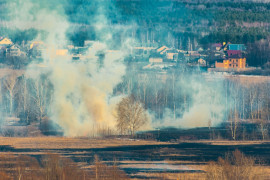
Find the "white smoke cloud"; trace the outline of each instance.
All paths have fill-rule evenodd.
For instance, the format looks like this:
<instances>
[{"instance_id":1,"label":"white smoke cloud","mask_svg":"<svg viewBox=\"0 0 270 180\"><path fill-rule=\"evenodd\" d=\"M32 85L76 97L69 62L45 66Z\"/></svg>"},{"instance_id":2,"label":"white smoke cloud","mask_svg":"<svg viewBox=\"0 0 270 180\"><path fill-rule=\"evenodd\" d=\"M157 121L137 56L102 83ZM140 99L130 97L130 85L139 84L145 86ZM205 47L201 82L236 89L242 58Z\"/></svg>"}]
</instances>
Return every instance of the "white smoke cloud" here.
<instances>
[{"instance_id":1,"label":"white smoke cloud","mask_svg":"<svg viewBox=\"0 0 270 180\"><path fill-rule=\"evenodd\" d=\"M114 128L116 122L114 114L114 107L117 102L117 98L111 97L115 86L122 81L122 77L125 73L125 66L123 62L129 42L125 41L123 44L119 44L120 51L109 51L109 46L106 42L111 40L113 28L109 32L107 21L104 10L101 7L95 17L92 17L95 22L95 30L97 35L101 36L102 42L95 42L88 50L85 60L77 63L73 62L69 59L57 56L53 56L54 50L58 48L63 48L67 45L66 32L71 25L68 21L63 9L65 1L57 1L57 7L52 9L41 6L45 3L43 1L26 0L22 2L17 0L15 4L10 4L10 7L14 7L14 13L11 21L7 22L8 27L14 27L22 30L32 28L48 33L44 43L50 48L42 55L45 60L45 64L51 71L49 78L53 86L53 95L52 102L49 113L51 119L62 127L66 136L74 136L97 135L98 127L110 128ZM96 54L101 51L105 54L102 68L99 67L99 58ZM122 47L126 47L124 51ZM32 75L29 71L28 75Z\"/></svg>"},{"instance_id":2,"label":"white smoke cloud","mask_svg":"<svg viewBox=\"0 0 270 180\"><path fill-rule=\"evenodd\" d=\"M180 87L183 92L191 95L192 105L183 112L181 108L176 108L176 112L170 109L166 108L162 120L158 122L153 122L153 127L172 127L185 128L206 127L210 126L213 127L218 125L223 122L226 111L226 107L224 103L223 88L223 76L215 75L217 79L213 78L211 74L211 79L216 79L211 82L207 82L204 76L199 77L196 75L188 74L189 77L182 77L182 79L176 81L177 86ZM181 117L177 116L179 113L183 114Z\"/></svg>"},{"instance_id":3,"label":"white smoke cloud","mask_svg":"<svg viewBox=\"0 0 270 180\"><path fill-rule=\"evenodd\" d=\"M52 70L51 80L54 86L54 101L52 107L52 119L55 119L60 126L65 130L65 135L70 136L92 135L98 126L109 127L115 127L116 120L113 115L114 107L115 104L110 104L110 96L113 92L113 88L121 81L121 77L125 74L125 67L122 62L124 55L119 52L116 53L107 53L104 60L104 67L98 70L97 65L98 58L94 57L90 59L85 63L81 63L77 64L68 62L58 61L52 65L53 72ZM96 45L95 44L92 50L92 47L88 52L92 52L96 51Z\"/></svg>"}]
</instances>

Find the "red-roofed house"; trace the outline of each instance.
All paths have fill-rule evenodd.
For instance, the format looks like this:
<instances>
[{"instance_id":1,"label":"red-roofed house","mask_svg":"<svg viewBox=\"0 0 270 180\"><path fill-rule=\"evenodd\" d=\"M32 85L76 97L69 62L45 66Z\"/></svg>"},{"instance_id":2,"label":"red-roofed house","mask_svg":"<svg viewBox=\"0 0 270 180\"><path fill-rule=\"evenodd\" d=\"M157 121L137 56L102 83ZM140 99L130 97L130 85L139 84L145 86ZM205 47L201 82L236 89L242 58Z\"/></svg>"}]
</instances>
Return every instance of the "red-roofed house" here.
<instances>
[{"instance_id":1,"label":"red-roofed house","mask_svg":"<svg viewBox=\"0 0 270 180\"><path fill-rule=\"evenodd\" d=\"M211 49L213 49L219 51L221 49L222 45L221 43L215 43L211 45Z\"/></svg>"}]
</instances>

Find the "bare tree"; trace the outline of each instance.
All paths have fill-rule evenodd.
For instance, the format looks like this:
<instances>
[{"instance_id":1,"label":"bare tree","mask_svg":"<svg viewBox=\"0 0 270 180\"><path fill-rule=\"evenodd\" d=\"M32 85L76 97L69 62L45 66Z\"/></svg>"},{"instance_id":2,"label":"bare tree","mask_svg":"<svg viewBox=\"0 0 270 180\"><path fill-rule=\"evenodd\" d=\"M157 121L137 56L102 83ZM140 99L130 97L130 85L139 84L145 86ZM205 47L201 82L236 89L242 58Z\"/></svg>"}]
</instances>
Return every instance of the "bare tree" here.
<instances>
[{"instance_id":1,"label":"bare tree","mask_svg":"<svg viewBox=\"0 0 270 180\"><path fill-rule=\"evenodd\" d=\"M249 89L249 94L250 108L250 114L252 121L254 118L254 111L253 107L255 102L255 100L257 96L257 90L255 86L256 85L251 85L251 87Z\"/></svg>"},{"instance_id":2,"label":"bare tree","mask_svg":"<svg viewBox=\"0 0 270 180\"><path fill-rule=\"evenodd\" d=\"M262 116L260 120L259 118L259 123L258 127L260 131L262 136L262 140L265 140L267 138L268 134L268 129L270 117L269 109L265 108L266 109L262 110Z\"/></svg>"},{"instance_id":3,"label":"bare tree","mask_svg":"<svg viewBox=\"0 0 270 180\"><path fill-rule=\"evenodd\" d=\"M145 110L141 102L135 100L134 97L130 96L129 97L123 98L121 102L117 105L117 127L121 134L129 133L132 135L134 135L137 130L147 123L148 119L148 117Z\"/></svg>"},{"instance_id":4,"label":"bare tree","mask_svg":"<svg viewBox=\"0 0 270 180\"><path fill-rule=\"evenodd\" d=\"M238 110L239 108L238 104L240 100L239 98L240 92L240 87L238 83L236 81L234 85L232 82L231 86L231 90L232 94L231 93L233 100L233 106L234 106L230 112L230 118L229 116L230 122L230 128L233 141L234 140L236 140L236 136L239 120L239 114Z\"/></svg>"},{"instance_id":5,"label":"bare tree","mask_svg":"<svg viewBox=\"0 0 270 180\"><path fill-rule=\"evenodd\" d=\"M34 91L35 91L33 97L33 98L36 104L38 112L38 115L40 123L45 114L47 103L47 91L48 89L47 84L48 86L47 80L42 81L41 77L36 79L35 78L33 83Z\"/></svg>"},{"instance_id":6,"label":"bare tree","mask_svg":"<svg viewBox=\"0 0 270 180\"><path fill-rule=\"evenodd\" d=\"M4 80L3 82L5 87L8 91L9 97L9 111L10 115L12 114L13 110L13 104L14 92L14 88L16 84L18 75L15 73L11 73L13 74L8 75Z\"/></svg>"},{"instance_id":7,"label":"bare tree","mask_svg":"<svg viewBox=\"0 0 270 180\"><path fill-rule=\"evenodd\" d=\"M149 80L147 74L143 74L141 78L139 79L139 83L142 84L143 90L143 99L145 105L146 103L146 93L147 87Z\"/></svg>"},{"instance_id":8,"label":"bare tree","mask_svg":"<svg viewBox=\"0 0 270 180\"><path fill-rule=\"evenodd\" d=\"M176 74L172 73L172 87L173 101L174 115L174 122L176 118L176 109L175 94L175 75Z\"/></svg>"},{"instance_id":9,"label":"bare tree","mask_svg":"<svg viewBox=\"0 0 270 180\"><path fill-rule=\"evenodd\" d=\"M239 120L238 116L239 116L237 111L235 109L233 113L233 111L230 112L230 127L231 135L233 140L236 140L237 131Z\"/></svg>"},{"instance_id":10,"label":"bare tree","mask_svg":"<svg viewBox=\"0 0 270 180\"><path fill-rule=\"evenodd\" d=\"M28 86L27 81L28 83L27 78L26 76L22 76L22 78L18 82L16 85L17 88L16 89L18 90L16 94L17 94L17 99L13 99L17 102L17 107L15 112L20 118L20 120L24 119L24 122L28 124L29 122L29 118L28 118L30 110L33 108L31 106L30 108L30 103L31 103L29 94L30 95L29 91L30 89Z\"/></svg>"}]
</instances>

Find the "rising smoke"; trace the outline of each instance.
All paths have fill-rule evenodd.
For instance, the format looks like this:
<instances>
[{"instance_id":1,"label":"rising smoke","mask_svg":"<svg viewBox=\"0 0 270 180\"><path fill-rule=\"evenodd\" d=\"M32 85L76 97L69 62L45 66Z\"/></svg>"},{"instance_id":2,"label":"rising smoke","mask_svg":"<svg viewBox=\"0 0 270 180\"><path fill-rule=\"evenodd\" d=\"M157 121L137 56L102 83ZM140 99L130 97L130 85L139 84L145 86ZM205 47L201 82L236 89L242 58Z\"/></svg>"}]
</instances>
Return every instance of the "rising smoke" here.
<instances>
[{"instance_id":1,"label":"rising smoke","mask_svg":"<svg viewBox=\"0 0 270 180\"><path fill-rule=\"evenodd\" d=\"M107 128L114 128L116 123L114 108L121 98L114 95L114 90L118 84L122 82L126 72L126 66L123 59L129 54L129 49L133 46L134 40L125 34L135 25L114 25L108 20L108 16L118 16L118 13L108 15L108 8L113 9L114 7L112 1L106 1L92 0L91 3L96 7L88 20L98 41L93 42L86 54L86 59L79 62L73 62L69 59L52 55L56 49L65 49L69 43L66 34L79 24L70 21L65 12L65 8L69 5L70 1L66 0L45 1L39 0L28 0L22 1L18 0L8 4L15 14L11 14L11 21L7 22L7 26L24 30L31 28L37 29L40 33L36 39L44 41L50 51L43 52L43 57L52 87L53 94L51 105L47 107L50 118L62 127L66 136L81 136L98 134L98 127ZM171 103L175 103L174 107L163 107L161 117L157 118L155 110L151 110L150 106L147 107L152 117L152 127L158 127L173 126L186 128L212 126L217 125L223 121L226 109L223 104L222 79L221 76L218 82L207 82L205 78L186 71L185 73L173 80L170 86L174 85L172 93ZM154 82L149 82L149 87L151 92L158 91L165 86L158 80ZM114 39L116 34L121 34L122 38L118 41ZM84 8L84 3L89 3L83 0L79 6ZM104 55L100 64L100 52ZM79 11L73 15L79 17ZM186 103L186 96L191 103ZM122 91L122 94L127 94L127 91Z\"/></svg>"},{"instance_id":2,"label":"rising smoke","mask_svg":"<svg viewBox=\"0 0 270 180\"><path fill-rule=\"evenodd\" d=\"M187 128L216 126L223 122L227 110L225 104L225 98L224 94L225 91L223 86L224 77L221 75L215 74L215 78L210 74L199 74L192 72L194 73L188 73L182 74L180 78L175 80L174 96L171 101L178 101L178 102L174 102L174 107L170 109L171 108L165 108L163 118L155 123L155 127L161 128L162 127L168 127ZM183 99L176 99L182 95ZM181 103L179 104L179 100Z\"/></svg>"},{"instance_id":3,"label":"rising smoke","mask_svg":"<svg viewBox=\"0 0 270 180\"><path fill-rule=\"evenodd\" d=\"M70 136L95 135L97 127L111 128L115 126L114 107L116 97L112 97L113 90L116 85L121 82L122 77L125 73L125 67L123 61L128 49L129 38L119 46L117 51L109 51L112 35L116 30L112 27L108 28L106 13L107 2L103 1L96 1L97 10L93 16L89 17L93 21L95 33L100 42L94 42L87 52L87 59L82 62L76 63L61 57L54 57L47 53L43 53L43 58L50 71L49 79L53 86L53 95L52 102L49 109L49 116L63 128L65 135ZM69 1L45 1L27 0L25 1L18 1L9 4L11 8L15 8L15 12L12 16L12 21L8 22L8 26L20 29L26 29L33 28L46 33L46 38L38 36L37 40L43 40L50 50L49 52L57 49L66 48L68 41L66 37L66 33L73 24L69 22L64 12L64 8ZM101 68L99 64L100 58L97 54L101 52L104 54L103 64ZM125 45L125 49L121 48Z\"/></svg>"}]
</instances>

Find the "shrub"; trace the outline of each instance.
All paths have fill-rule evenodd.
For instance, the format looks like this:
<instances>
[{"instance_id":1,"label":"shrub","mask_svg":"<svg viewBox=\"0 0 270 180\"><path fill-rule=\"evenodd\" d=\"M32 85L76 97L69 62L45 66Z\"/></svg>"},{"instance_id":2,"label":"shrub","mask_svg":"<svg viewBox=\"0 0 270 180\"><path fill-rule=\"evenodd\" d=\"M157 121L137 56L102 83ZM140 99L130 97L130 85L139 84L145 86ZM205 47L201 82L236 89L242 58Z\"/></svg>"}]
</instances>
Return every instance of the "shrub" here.
<instances>
[{"instance_id":1,"label":"shrub","mask_svg":"<svg viewBox=\"0 0 270 180\"><path fill-rule=\"evenodd\" d=\"M92 179L98 179L115 180L127 180L129 179L126 175L124 171L119 170L116 164L116 161L115 161L113 166L108 166L100 161L97 155L95 155L94 158L95 159L94 166L91 171L92 176Z\"/></svg>"},{"instance_id":2,"label":"shrub","mask_svg":"<svg viewBox=\"0 0 270 180\"><path fill-rule=\"evenodd\" d=\"M256 177L256 173L254 171L255 159L250 157L247 157L242 153L238 150L233 151L233 152L226 154L225 159L224 159L220 157L217 162L210 162L206 170L206 175L207 179L216 180L239 180L246 179L244 180L258 179L258 177Z\"/></svg>"},{"instance_id":3,"label":"shrub","mask_svg":"<svg viewBox=\"0 0 270 180\"><path fill-rule=\"evenodd\" d=\"M80 169L72 160L67 158L63 158L59 155L55 154L48 154L44 160L45 168L45 174L44 176L46 180L65 180L84 179L88 179L87 174L84 170Z\"/></svg>"}]
</instances>

